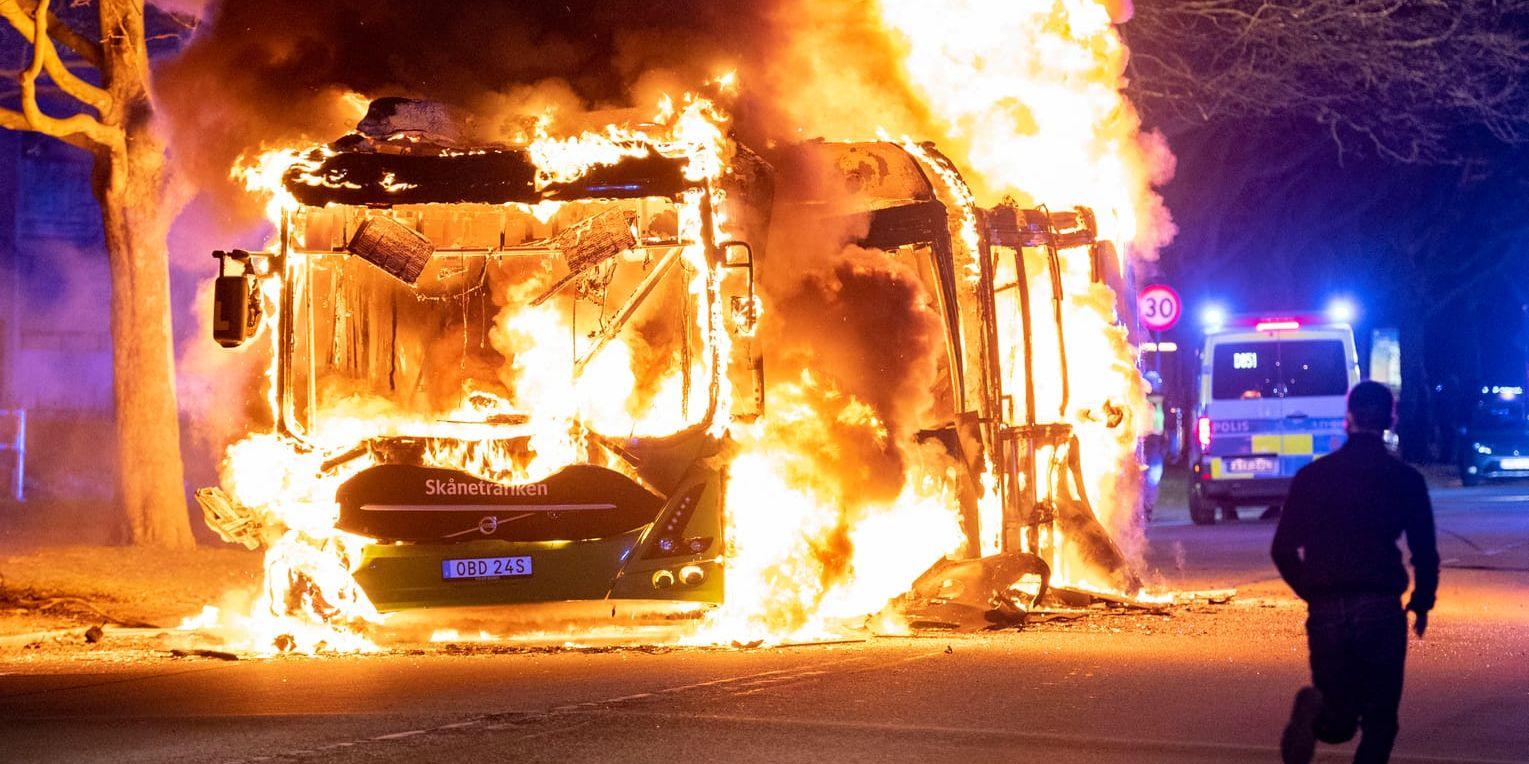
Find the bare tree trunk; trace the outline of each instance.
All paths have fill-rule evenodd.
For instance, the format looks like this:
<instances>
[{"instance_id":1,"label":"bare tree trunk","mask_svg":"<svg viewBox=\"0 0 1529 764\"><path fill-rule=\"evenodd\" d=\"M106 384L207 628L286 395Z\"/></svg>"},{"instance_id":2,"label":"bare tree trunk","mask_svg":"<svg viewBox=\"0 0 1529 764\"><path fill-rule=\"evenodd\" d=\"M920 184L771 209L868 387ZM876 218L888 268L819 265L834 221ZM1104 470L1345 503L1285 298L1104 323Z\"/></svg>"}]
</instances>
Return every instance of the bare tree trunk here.
<instances>
[{"instance_id":1,"label":"bare tree trunk","mask_svg":"<svg viewBox=\"0 0 1529 764\"><path fill-rule=\"evenodd\" d=\"M175 387L167 243L168 224L184 200L181 188L167 181L164 147L153 131L143 0L97 0L100 40L88 39L66 27L50 12L51 0L0 0L0 18L32 45L31 65L19 74L21 110L0 108L0 128L37 131L92 152L95 158L93 186L100 207L111 275L110 325L112 334L117 467L118 539L130 543L168 548L194 547L186 504ZM76 100L75 112L59 118L47 113L37 101L37 82L45 72L62 94ZM54 46L54 38L100 70L99 86L73 73Z\"/></svg>"},{"instance_id":2,"label":"bare tree trunk","mask_svg":"<svg viewBox=\"0 0 1529 764\"><path fill-rule=\"evenodd\" d=\"M165 175L165 150L151 126L152 106L148 93L148 61L144 41L142 0L99 0L107 88L113 99L110 121L121 126L125 140L117 151L97 151L96 192L101 209L112 282L110 326L113 340L114 399L116 412L117 491L121 520L119 532L123 542L170 548L194 547L186 504L175 381L167 245L169 223L179 205Z\"/></svg>"},{"instance_id":3,"label":"bare tree trunk","mask_svg":"<svg viewBox=\"0 0 1529 764\"><path fill-rule=\"evenodd\" d=\"M108 167L105 174L120 173L126 182L98 189L112 282L110 317L116 425L117 495L121 516L119 539L127 543L174 548L194 547L186 505L174 376L166 227L161 217L161 153L146 157L130 148L126 167Z\"/></svg>"}]
</instances>

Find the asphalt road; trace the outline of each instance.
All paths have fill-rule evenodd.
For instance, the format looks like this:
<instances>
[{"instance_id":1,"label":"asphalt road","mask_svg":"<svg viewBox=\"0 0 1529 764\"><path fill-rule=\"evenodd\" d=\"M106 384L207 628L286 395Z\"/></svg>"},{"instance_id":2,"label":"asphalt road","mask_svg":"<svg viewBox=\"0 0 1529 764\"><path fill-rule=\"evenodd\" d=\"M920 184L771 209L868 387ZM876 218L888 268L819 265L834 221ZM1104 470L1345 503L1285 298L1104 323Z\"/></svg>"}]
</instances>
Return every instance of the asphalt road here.
<instances>
[{"instance_id":1,"label":"asphalt road","mask_svg":"<svg viewBox=\"0 0 1529 764\"><path fill-rule=\"evenodd\" d=\"M1108 616L987 635L876 639L866 642L770 649L447 654L438 650L376 656L218 661L0 663L0 761L245 761L306 758L349 761L993 760L1163 762L1271 761L1290 697L1306 676L1300 608L1273 579L1265 554L1273 524L1253 521L1197 528L1166 507L1151 530L1150 559L1164 582L1188 588L1240 587L1232 604L1184 608L1166 616ZM1412 650L1396 761L1529 761L1529 604L1529 486L1439 490L1435 497L1447 571L1432 629ZM1326 751L1327 760L1345 760L1351 748Z\"/></svg>"}]
</instances>

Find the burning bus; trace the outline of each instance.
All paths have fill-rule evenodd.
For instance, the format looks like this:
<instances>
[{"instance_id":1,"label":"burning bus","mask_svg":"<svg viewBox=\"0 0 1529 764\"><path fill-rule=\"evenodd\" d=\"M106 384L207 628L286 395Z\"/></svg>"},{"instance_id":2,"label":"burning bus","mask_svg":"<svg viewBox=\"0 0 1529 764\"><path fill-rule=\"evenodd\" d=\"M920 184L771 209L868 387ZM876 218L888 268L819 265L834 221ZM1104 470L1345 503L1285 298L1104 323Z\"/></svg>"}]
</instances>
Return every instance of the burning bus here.
<instances>
[{"instance_id":1,"label":"burning bus","mask_svg":"<svg viewBox=\"0 0 1529 764\"><path fill-rule=\"evenodd\" d=\"M272 402L276 431L297 450L323 456L318 470L333 477L336 530L373 540L355 561L355 583L382 609L640 596L715 602L722 594L719 442L732 415L747 415L758 365L748 349L753 319L749 246L721 238L719 196L693 145L667 146L634 137L627 153L565 178L547 176L524 147L461 147L427 129L399 127L431 106L394 100L373 107L371 132L359 132L290 163L279 181L289 193L274 253L221 252L214 333L224 346L240 345L264 322L275 344ZM211 489L198 494L210 522L226 536L251 542L267 522L238 493Z\"/></svg>"},{"instance_id":2,"label":"burning bus","mask_svg":"<svg viewBox=\"0 0 1529 764\"><path fill-rule=\"evenodd\" d=\"M230 348L266 333L273 349L269 399L274 431L232 447L221 486L197 493L208 523L228 540L269 547L266 590L256 608L335 624L399 610L582 600L720 603L729 596L728 565L740 543L736 513L776 509L731 501L732 428L768 415L760 296L755 292L781 228L819 224L826 250L850 246L902 265L939 323L938 372L915 432L920 447L941 454L929 473L960 542L907 561L902 608L939 623L1006 603L1021 609L1056 582L1133 595L1140 585L1090 496L1089 485L1128 484L1140 392L1127 361L1115 380L1080 379L1069 371L1070 346L1086 335L1116 358L1129 358L1124 331L1112 324L1119 260L1086 209L979 208L956 167L931 146L909 142L801 143L758 155L727 140L704 99L672 106L666 126L616 124L574 139L481 145L456 140L431 105L394 99L376 102L357 131L328 146L278 155L263 170L279 231L270 252L219 251L213 335ZM1070 300L1090 299L1103 327L1067 327Z\"/></svg>"}]
</instances>

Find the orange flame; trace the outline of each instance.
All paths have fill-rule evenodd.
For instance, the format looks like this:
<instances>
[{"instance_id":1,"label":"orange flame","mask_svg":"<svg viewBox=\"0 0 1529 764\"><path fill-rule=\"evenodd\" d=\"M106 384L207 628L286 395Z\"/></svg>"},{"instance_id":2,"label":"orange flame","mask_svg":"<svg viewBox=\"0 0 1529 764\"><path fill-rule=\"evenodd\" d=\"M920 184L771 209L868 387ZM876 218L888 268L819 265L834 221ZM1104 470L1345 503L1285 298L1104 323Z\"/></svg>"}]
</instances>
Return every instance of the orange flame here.
<instances>
[{"instance_id":1,"label":"orange flame","mask_svg":"<svg viewBox=\"0 0 1529 764\"><path fill-rule=\"evenodd\" d=\"M1173 233L1160 199L1151 189L1171 171L1171 160L1158 136L1143 134L1137 113L1123 95L1126 50L1112 24L1109 5L1091 0L1053 0L1005 3L966 0L936 5L909 0L878 0L879 16L892 46L901 51L908 92L921 105L942 150L961 167L979 199L989 204L1011 196L1022 206L1048 205L1053 210L1085 205L1097 213L1100 236L1116 243L1119 254L1150 258ZM1118 327L1113 290L1090 281L1090 253L1084 248L1060 252L1066 298L1063 313L1071 390L1063 420L1073 425L1080 441L1086 490L1103 524L1119 541L1134 541L1139 487L1135 448L1149 413L1125 329ZM1027 263L1033 306L1050 304L1045 262ZM1054 412L1060 400L1054 374L1038 370L1037 408ZM1087 572L1064 555L1056 572L1059 583L1083 583ZM1037 360L1057 358L1054 331L1034 331ZM1108 427L1105 404L1128 412L1121 426ZM1017 306L1000 306L999 315L1017 315ZM1005 389L1019 389L1022 379L1010 376ZM1016 341L1002 342L1004 352L1017 352Z\"/></svg>"}]
</instances>

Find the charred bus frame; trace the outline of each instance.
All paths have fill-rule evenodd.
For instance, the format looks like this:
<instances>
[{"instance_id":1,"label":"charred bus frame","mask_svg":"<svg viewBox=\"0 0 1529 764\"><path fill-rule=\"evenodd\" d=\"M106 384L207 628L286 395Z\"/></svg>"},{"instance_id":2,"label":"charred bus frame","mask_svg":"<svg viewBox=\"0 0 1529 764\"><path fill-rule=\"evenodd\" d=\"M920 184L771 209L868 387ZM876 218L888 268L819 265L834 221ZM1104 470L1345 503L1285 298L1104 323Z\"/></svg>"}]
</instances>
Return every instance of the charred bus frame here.
<instances>
[{"instance_id":1,"label":"charred bus frame","mask_svg":"<svg viewBox=\"0 0 1529 764\"><path fill-rule=\"evenodd\" d=\"M965 487L959 493L967 545L962 558L938 564L915 583L913 599L941 599L942 580L971 576L986 585L966 588L973 607L986 607L989 593L1008 590L1014 575L1029 574L1040 577L1038 596L1048 587L1056 528L1065 529L1098 567L1118 574L1110 583L1127 592L1139 587L1123 555L1097 519L1085 489L1078 438L1068 418L1071 399L1064 303L1068 297L1060 251L1084 247L1089 257L1089 282L1121 290L1121 277L1112 243L1099 239L1093 212L1086 208L1058 211L1021 208L1011 202L987 209L974 204L957 167L929 144L811 142L794 147L778 163L780 174L776 215L809 215L844 205L813 194L792 198L792 190L822 188L825 180L790 178L794 172L842 173L842 184L861 207L845 230L864 230L851 244L889 252L905 247L928 247L926 283L944 323L954 416L919 433L922 438L937 440L967 468ZM977 501L982 492L981 475L989 463L996 472L1002 507L998 552L983 549ZM1001 365L998 295L1017 291L1017 322L1024 368L1006 376ZM1057 369L1051 375L1037 365L1034 338L1038 330L1055 335ZM1029 288L1032 274L1048 280L1051 306L1038 321ZM1045 380L1061 389L1055 417L1038 409L1036 381ZM1044 252L1045 274L1033 274L1025 262L1026 249ZM996 284L1000 257L1009 257L1013 280ZM1122 406L1107 412L1107 424L1118 427L1126 412ZM1022 376L1022 390L1006 390L1005 377ZM961 235L969 222L977 240L967 243ZM1023 397L1022 411L1014 411L1014 398Z\"/></svg>"},{"instance_id":2,"label":"charred bus frame","mask_svg":"<svg viewBox=\"0 0 1529 764\"><path fill-rule=\"evenodd\" d=\"M418 204L494 204L652 197L675 199L689 190L701 191L702 242L713 273L737 273L745 282L730 289L708 274L707 303L753 318L755 266L769 267L763 248L757 262L751 244L765 241L772 218L824 214L818 198L778 193L805 156L827 157L859 189L872 179L887 195L861 194L862 207L848 212L862 221L864 234L851 243L879 250L927 246L929 286L944 324L953 416L919 434L942 443L967 469L960 497L966 561L984 560L978 505L985 470L996 472L1002 509L996 569L1037 574L1045 590L1056 527L1086 538L1103 568L1126 571L1122 589L1134 588L1123 556L1097 521L1084 488L1077 435L1067 419L1070 399L1061 250L1088 248L1090 282L1120 288L1116 258L1108 242L1100 241L1090 210L1022 209L1011 203L985 210L972 205L955 166L928 145L808 143L795 146L766 162L741 147L729 180L729 226L742 240L722 243L715 229L712 187L685 179L679 160L652 154L592 168L575 182L537 184L534 166L522 149L494 149L427 155L338 150L288 172L286 186L298 203L314 209L332 204L358 208ZM665 438L594 441L641 473L643 483L617 484L576 464L543 481L549 505L603 493L643 507L613 525L572 535L549 525L535 538L507 539L483 478L419 464L419 438L373 438L325 462L325 470L366 455L376 462L340 489L341 528L376 538L356 578L381 609L586 599L652 599L719 603L723 596L723 480L719 437L709 431L717 410L716 376L743 367L741 400L756 413L763 406L762 366L751 330L734 336L743 358L713 358L707 414L699 425ZM294 277L290 218L284 216L276 255L221 252L214 335L225 346L243 343L260 325L258 279L278 274L288 287ZM297 290L282 288L278 318L278 429L296 441L304 438L294 421ZM357 521L358 509L370 504L413 507L467 522L484 538L448 540ZM998 327L999 295L1016 291L1023 390L1006 390ZM1060 403L1055 419L1038 409L1034 339L1038 330L1056 334ZM198 492L209 522L227 538L249 543L259 529L219 491ZM537 559L532 574L449 581L441 567L455 559ZM1052 304L1043 321L1036 320L1024 251L1043 251ZM421 486L434 479L479 486L441 500L424 498ZM914 591L937 592L939 579L952 573L949 560L921 578ZM526 492L512 490L502 504L526 507ZM965 222L975 222L974 246L958 235ZM1015 280L996 283L1003 266Z\"/></svg>"},{"instance_id":3,"label":"charred bus frame","mask_svg":"<svg viewBox=\"0 0 1529 764\"><path fill-rule=\"evenodd\" d=\"M717 460L720 375L732 373L744 411L761 404L757 347L740 335L729 358L708 338L705 412L680 431L668 436L614 438L587 431L590 447L604 449L621 472L577 461L530 485L509 485L458 469L429 466L421 455L453 437L370 437L323 462L326 473L363 457L371 460L338 490L341 529L378 539L366 551L356 578L380 610L569 600L638 599L714 603L722 599L722 489L724 466ZM697 317L701 334L727 331L752 334L753 253L746 241L720 241L713 204L718 188L685 178L683 159L652 152L590 169L573 182L536 183L536 169L525 151L509 147L423 154L354 150L352 136L288 170L284 186L305 211L340 210L350 244L311 252L298 241L291 211L282 215L277 253L220 252L213 335L225 347L244 343L261 326L261 279L275 278L282 283L274 318L276 427L280 434L311 449L311 417L316 408L312 348L312 289L307 287L314 257L362 257L407 282L436 254L428 241L415 253L406 230L375 253L357 251L355 220L388 221L407 205L523 205L663 199L676 203L687 194L699 207L700 229L691 242L682 231L672 240L635 242L628 250L668 249L667 256L643 260L643 280L604 332L618 332L686 246L704 248L705 310ZM261 537L258 519L216 488L197 493L209 523L228 539L256 547ZM513 254L518 249L501 235L501 245L482 256ZM538 298L543 301L575 280L572 272ZM549 244L538 240L519 250L544 252ZM297 367L303 346L309 347L307 372ZM724 317L724 304L739 315Z\"/></svg>"}]
</instances>

